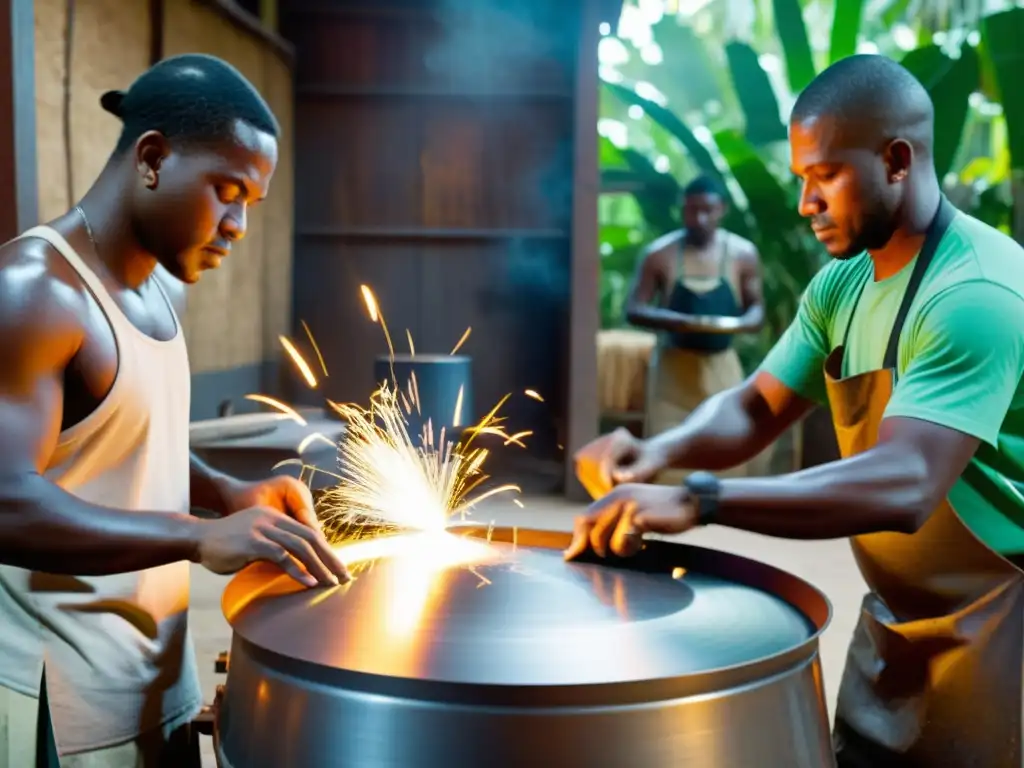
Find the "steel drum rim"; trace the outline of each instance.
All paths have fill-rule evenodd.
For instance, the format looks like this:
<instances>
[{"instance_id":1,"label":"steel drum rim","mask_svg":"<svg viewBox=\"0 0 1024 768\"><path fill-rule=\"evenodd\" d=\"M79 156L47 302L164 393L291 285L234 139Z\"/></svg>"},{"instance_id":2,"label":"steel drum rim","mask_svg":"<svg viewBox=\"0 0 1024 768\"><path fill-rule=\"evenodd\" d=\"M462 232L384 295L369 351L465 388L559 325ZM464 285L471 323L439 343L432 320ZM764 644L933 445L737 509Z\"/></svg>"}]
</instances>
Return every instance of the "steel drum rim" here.
<instances>
[{"instance_id":1,"label":"steel drum rim","mask_svg":"<svg viewBox=\"0 0 1024 768\"><path fill-rule=\"evenodd\" d=\"M683 676L587 684L517 685L470 683L392 676L327 667L284 655L257 645L236 634L232 652L241 651L267 672L292 680L301 680L304 687L314 686L397 699L430 702L441 700L450 705L553 709L569 707L608 707L640 705L706 695L759 683L767 679L787 674L817 658L818 639L813 638L785 652L751 662Z\"/></svg>"},{"instance_id":2,"label":"steel drum rim","mask_svg":"<svg viewBox=\"0 0 1024 768\"><path fill-rule=\"evenodd\" d=\"M816 656L819 638L831 621L832 607L827 597L816 587L801 578L770 565L735 554L682 543L654 539L646 542L640 554L628 559L609 558L607 566L661 572L683 562L689 570L720 576L740 585L765 591L784 601L804 616L813 629L805 640L783 651L733 665L677 676L583 684L537 684L513 685L402 677L331 667L278 652L246 637L238 625L247 608L232 613L230 606L239 601L246 574L251 575L257 570L274 579L280 572L265 563L250 566L230 581L222 597L222 609L234 632L234 643L241 643L246 653L280 675L299 678L313 685L326 685L375 694L425 700L444 696L446 700L505 706L536 706L539 700L550 706L589 706L671 699L731 688L789 670ZM466 526L453 527L450 531L506 544L517 540L518 545L563 550L573 537L566 532L506 527ZM580 562L603 563L593 556L580 558Z\"/></svg>"}]
</instances>

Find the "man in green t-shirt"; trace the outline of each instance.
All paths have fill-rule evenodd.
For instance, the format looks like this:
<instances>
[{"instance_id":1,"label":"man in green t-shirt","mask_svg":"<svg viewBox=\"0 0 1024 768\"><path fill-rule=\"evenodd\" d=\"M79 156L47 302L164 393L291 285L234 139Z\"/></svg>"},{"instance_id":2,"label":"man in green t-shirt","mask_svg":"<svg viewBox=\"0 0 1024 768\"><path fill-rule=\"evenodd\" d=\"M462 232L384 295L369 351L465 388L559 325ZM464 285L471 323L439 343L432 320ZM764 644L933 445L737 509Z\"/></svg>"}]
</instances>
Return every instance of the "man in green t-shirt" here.
<instances>
[{"instance_id":1,"label":"man in green t-shirt","mask_svg":"<svg viewBox=\"0 0 1024 768\"><path fill-rule=\"evenodd\" d=\"M834 738L839 768L879 766L1021 766L1024 580L1012 563L1024 550L1024 248L990 227L954 209L943 197L932 159L934 110L926 90L903 67L881 56L852 56L826 69L798 98L789 124L793 171L803 180L800 210L834 260L811 281L796 319L751 379L707 401L675 430L642 442L619 430L594 442L577 454L578 477L598 500L579 522L567 559L590 547L597 555L635 553L644 533L679 533L697 525L714 523L780 537L807 539L848 537L868 588L840 687ZM713 471L749 460L817 404L829 404L843 459L774 478L717 479L707 471L694 472L678 489L643 484L665 466Z\"/></svg>"}]
</instances>

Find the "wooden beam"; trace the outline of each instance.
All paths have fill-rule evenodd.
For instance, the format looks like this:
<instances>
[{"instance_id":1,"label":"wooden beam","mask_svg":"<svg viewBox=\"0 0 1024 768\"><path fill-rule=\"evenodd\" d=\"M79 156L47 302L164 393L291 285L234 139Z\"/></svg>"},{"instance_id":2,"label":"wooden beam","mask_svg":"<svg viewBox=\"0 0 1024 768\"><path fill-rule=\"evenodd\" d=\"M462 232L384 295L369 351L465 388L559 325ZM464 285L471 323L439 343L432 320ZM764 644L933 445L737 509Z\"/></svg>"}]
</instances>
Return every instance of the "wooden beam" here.
<instances>
[{"instance_id":1,"label":"wooden beam","mask_svg":"<svg viewBox=\"0 0 1024 768\"><path fill-rule=\"evenodd\" d=\"M164 33L165 5L164 0L149 0L150 28L150 66L154 65L164 58Z\"/></svg>"},{"instance_id":2,"label":"wooden beam","mask_svg":"<svg viewBox=\"0 0 1024 768\"><path fill-rule=\"evenodd\" d=\"M237 28L262 40L270 46L290 67L294 66L295 54L294 47L276 32L265 27L259 18L248 12L241 7L233 0L192 0L193 2L208 8L214 11Z\"/></svg>"},{"instance_id":3,"label":"wooden beam","mask_svg":"<svg viewBox=\"0 0 1024 768\"><path fill-rule=\"evenodd\" d=\"M0 200L0 241L6 241L38 223L38 192L37 179L34 44L34 9L32 0L0 0L0 77L3 81L0 91Z\"/></svg>"},{"instance_id":4,"label":"wooden beam","mask_svg":"<svg viewBox=\"0 0 1024 768\"><path fill-rule=\"evenodd\" d=\"M566 496L574 500L587 500L589 496L575 477L573 455L582 446L597 437L600 419L597 386L597 334L599 327L599 279L597 203L599 188L597 125L598 113L598 47L602 0L576 0L581 4L577 42L574 142L574 167L569 358L568 426L564 468Z\"/></svg>"},{"instance_id":5,"label":"wooden beam","mask_svg":"<svg viewBox=\"0 0 1024 768\"><path fill-rule=\"evenodd\" d=\"M260 19L264 27L275 34L279 31L279 13L277 0L260 0L259 7L260 15Z\"/></svg>"},{"instance_id":6,"label":"wooden beam","mask_svg":"<svg viewBox=\"0 0 1024 768\"><path fill-rule=\"evenodd\" d=\"M489 242L525 240L534 241L556 241L569 239L569 233L560 229L551 228L529 229L477 228L394 227L390 226L359 227L337 226L301 226L294 231L297 238L337 239L344 240L467 241Z\"/></svg>"}]
</instances>

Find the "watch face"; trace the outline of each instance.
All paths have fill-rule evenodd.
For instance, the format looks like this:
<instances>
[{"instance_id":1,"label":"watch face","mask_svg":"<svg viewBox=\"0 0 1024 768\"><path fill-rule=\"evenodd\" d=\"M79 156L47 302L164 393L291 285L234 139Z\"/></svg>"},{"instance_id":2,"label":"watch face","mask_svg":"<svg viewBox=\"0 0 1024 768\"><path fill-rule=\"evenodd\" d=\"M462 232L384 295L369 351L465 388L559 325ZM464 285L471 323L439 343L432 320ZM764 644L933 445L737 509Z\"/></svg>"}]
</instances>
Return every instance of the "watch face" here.
<instances>
[{"instance_id":1,"label":"watch face","mask_svg":"<svg viewBox=\"0 0 1024 768\"><path fill-rule=\"evenodd\" d=\"M717 490L717 478L709 473L703 472L699 472L691 475L687 480L687 485L694 493L702 495L707 494L714 494Z\"/></svg>"}]
</instances>

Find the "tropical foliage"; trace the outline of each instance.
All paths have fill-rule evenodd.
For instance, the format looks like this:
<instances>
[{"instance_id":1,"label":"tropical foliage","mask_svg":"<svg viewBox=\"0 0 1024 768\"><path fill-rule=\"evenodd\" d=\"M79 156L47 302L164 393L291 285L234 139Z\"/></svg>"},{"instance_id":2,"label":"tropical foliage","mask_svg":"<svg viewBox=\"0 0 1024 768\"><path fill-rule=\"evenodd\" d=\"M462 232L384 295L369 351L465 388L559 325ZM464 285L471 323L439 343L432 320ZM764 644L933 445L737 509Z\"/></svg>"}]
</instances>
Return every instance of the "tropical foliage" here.
<instances>
[{"instance_id":1,"label":"tropical foliage","mask_svg":"<svg viewBox=\"0 0 1024 768\"><path fill-rule=\"evenodd\" d=\"M1002 0L972 3L978 10L972 15L962 12L963 3L937 0L626 0L617 29L605 28L600 48L602 89L599 127L603 193L600 202L602 273L601 315L604 327L623 325L623 303L643 245L679 225L679 187L698 173L709 173L723 182L733 203L725 227L756 242L764 261L768 323L760 337L742 340L741 352L748 365L756 362L793 316L800 293L826 258L796 210L799 187L788 169L786 118L796 95L824 66L855 52L879 52L901 61L929 89L936 107L936 164L949 194L958 205L994 225L1012 232L1012 182L1024 165L1024 93L1011 87L1015 74L1024 71L1024 50L1018 43L1024 32L1024 9L1010 8Z\"/></svg>"}]
</instances>

